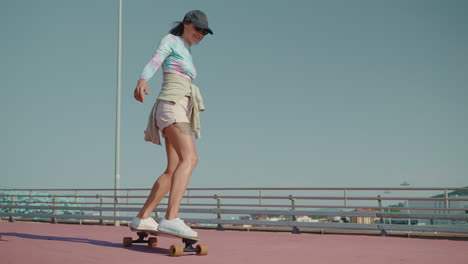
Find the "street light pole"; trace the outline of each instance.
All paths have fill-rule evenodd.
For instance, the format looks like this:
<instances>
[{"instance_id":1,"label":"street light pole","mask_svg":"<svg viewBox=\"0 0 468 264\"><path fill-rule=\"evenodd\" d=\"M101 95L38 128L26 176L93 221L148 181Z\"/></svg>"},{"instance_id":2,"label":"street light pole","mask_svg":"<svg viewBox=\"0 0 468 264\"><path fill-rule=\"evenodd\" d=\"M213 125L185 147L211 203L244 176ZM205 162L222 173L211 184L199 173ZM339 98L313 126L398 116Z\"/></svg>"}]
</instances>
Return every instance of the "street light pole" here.
<instances>
[{"instance_id":1,"label":"street light pole","mask_svg":"<svg viewBox=\"0 0 468 264\"><path fill-rule=\"evenodd\" d=\"M118 198L120 186L120 115L121 93L121 44L122 40L121 36L122 28L122 0L119 0L118 17L118 44L117 67L117 78L116 115L116 121L115 156L115 171L114 194L114 216L117 217L119 216L119 212L117 211L118 205ZM119 226L120 222L116 219L114 222L114 226Z\"/></svg>"}]
</instances>

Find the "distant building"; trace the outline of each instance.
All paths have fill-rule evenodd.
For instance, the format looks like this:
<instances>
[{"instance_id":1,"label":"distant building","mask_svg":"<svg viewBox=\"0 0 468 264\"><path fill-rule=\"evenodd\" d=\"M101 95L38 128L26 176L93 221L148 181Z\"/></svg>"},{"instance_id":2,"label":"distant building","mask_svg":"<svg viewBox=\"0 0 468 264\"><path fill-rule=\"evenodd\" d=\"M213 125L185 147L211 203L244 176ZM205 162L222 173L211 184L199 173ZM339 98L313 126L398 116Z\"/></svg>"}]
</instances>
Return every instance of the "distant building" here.
<instances>
[{"instance_id":1,"label":"distant building","mask_svg":"<svg viewBox=\"0 0 468 264\"><path fill-rule=\"evenodd\" d=\"M408 213L417 214L445 214L443 215L452 214L468 214L468 201L448 201L448 206L446 205L446 201L442 200L409 200L407 204L409 208L427 208L427 210L407 210ZM421 224L431 225L432 224L438 225L442 224L465 224L468 222L464 220L454 220L432 219L418 219L418 223ZM466 209L458 211L435 210L433 209L443 209L448 207L449 209ZM464 196L450 196L450 198L468 199L468 195Z\"/></svg>"},{"instance_id":2,"label":"distant building","mask_svg":"<svg viewBox=\"0 0 468 264\"><path fill-rule=\"evenodd\" d=\"M287 220L283 217L269 217L265 220L270 221L284 221Z\"/></svg>"},{"instance_id":3,"label":"distant building","mask_svg":"<svg viewBox=\"0 0 468 264\"><path fill-rule=\"evenodd\" d=\"M342 222L341 217L339 216L335 216L330 218L330 222Z\"/></svg>"},{"instance_id":4,"label":"distant building","mask_svg":"<svg viewBox=\"0 0 468 264\"><path fill-rule=\"evenodd\" d=\"M296 219L297 222L317 222L319 221L314 221L308 216L297 216Z\"/></svg>"},{"instance_id":5,"label":"distant building","mask_svg":"<svg viewBox=\"0 0 468 264\"><path fill-rule=\"evenodd\" d=\"M372 224L379 221L381 219L377 217L358 216L352 216L350 217L350 221L351 223L366 224ZM377 212L377 210L371 209L357 209L353 211L356 212Z\"/></svg>"}]
</instances>

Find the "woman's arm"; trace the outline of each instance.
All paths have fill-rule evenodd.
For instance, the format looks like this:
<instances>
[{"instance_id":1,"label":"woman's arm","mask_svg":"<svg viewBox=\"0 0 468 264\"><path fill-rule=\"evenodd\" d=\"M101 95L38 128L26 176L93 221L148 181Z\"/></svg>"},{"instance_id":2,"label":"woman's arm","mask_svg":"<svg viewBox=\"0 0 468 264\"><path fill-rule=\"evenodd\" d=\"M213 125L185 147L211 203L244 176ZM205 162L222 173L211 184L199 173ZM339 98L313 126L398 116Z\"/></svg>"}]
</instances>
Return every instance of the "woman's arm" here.
<instances>
[{"instance_id":1,"label":"woman's arm","mask_svg":"<svg viewBox=\"0 0 468 264\"><path fill-rule=\"evenodd\" d=\"M149 92L147 82L158 70L161 66L164 61L172 52L172 48L173 40L171 35L168 35L162 39L158 48L153 55L151 59L146 65L143 70L139 80L138 81L137 86L134 91L134 97L137 101L144 102L144 94L149 95Z\"/></svg>"}]
</instances>

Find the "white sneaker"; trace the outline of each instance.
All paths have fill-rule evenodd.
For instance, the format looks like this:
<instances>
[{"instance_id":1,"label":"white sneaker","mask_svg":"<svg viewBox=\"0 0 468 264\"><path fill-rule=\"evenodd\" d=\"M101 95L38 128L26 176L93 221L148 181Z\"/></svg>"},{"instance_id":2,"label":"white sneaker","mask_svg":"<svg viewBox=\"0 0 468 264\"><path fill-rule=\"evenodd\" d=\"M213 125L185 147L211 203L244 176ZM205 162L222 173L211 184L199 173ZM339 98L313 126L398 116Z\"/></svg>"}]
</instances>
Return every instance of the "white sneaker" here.
<instances>
[{"instance_id":1,"label":"white sneaker","mask_svg":"<svg viewBox=\"0 0 468 264\"><path fill-rule=\"evenodd\" d=\"M141 219L137 217L134 217L129 225L131 229L142 231L157 231L158 227L158 223L151 217L145 219Z\"/></svg>"},{"instance_id":2,"label":"white sneaker","mask_svg":"<svg viewBox=\"0 0 468 264\"><path fill-rule=\"evenodd\" d=\"M158 230L160 232L183 236L194 238L198 238L198 234L185 224L184 221L179 218L171 219L173 220L168 220L164 218L159 225Z\"/></svg>"}]
</instances>

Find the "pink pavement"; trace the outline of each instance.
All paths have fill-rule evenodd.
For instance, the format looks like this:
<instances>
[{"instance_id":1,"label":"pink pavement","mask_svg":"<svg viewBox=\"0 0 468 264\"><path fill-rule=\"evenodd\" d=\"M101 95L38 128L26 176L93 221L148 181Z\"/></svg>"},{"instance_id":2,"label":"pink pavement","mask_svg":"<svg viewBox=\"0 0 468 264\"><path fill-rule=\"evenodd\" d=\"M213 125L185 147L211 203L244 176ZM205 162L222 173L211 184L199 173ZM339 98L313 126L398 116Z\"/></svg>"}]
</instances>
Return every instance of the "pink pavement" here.
<instances>
[{"instance_id":1,"label":"pink pavement","mask_svg":"<svg viewBox=\"0 0 468 264\"><path fill-rule=\"evenodd\" d=\"M126 227L87 225L53 224L46 223L0 222L0 264L35 263L59 264L118 263L138 264L147 263L180 263L201 264L214 263L218 264L245 263L308 263L341 264L345 263L372 264L409 263L413 264L468 263L468 241L462 241L427 239L354 235L293 234L289 233L229 231L198 230L202 244L207 244L209 248L208 256L199 256L190 254L179 257L170 257L168 248L173 244L181 244L180 240L160 237L157 248L151 248L143 244L137 244L127 248L122 247L123 236L137 236Z\"/></svg>"}]
</instances>

